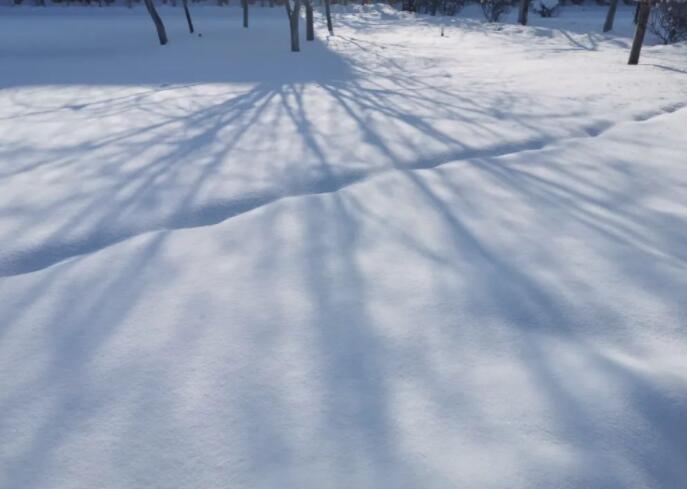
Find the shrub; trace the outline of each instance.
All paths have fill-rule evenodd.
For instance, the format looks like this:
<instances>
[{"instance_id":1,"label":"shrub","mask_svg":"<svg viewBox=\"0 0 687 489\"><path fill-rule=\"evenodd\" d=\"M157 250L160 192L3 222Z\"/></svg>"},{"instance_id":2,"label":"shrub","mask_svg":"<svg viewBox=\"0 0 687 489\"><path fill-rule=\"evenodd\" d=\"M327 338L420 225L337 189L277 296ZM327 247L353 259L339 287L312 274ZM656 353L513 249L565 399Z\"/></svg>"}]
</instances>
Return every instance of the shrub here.
<instances>
[{"instance_id":1,"label":"shrub","mask_svg":"<svg viewBox=\"0 0 687 489\"><path fill-rule=\"evenodd\" d=\"M484 15L487 21L492 22L498 22L502 16L510 10L511 4L510 0L481 0L481 7Z\"/></svg>"},{"instance_id":2,"label":"shrub","mask_svg":"<svg viewBox=\"0 0 687 489\"><path fill-rule=\"evenodd\" d=\"M443 0L441 3L441 13L451 16L456 15L464 6L466 0Z\"/></svg>"},{"instance_id":3,"label":"shrub","mask_svg":"<svg viewBox=\"0 0 687 489\"><path fill-rule=\"evenodd\" d=\"M660 0L652 10L648 26L649 30L666 44L677 42L683 40L687 40L687 3L682 0Z\"/></svg>"},{"instance_id":4,"label":"shrub","mask_svg":"<svg viewBox=\"0 0 687 489\"><path fill-rule=\"evenodd\" d=\"M454 15L460 11L464 5L465 0L404 0L402 3L402 10L413 11L420 13L428 13L432 15L440 14L447 15Z\"/></svg>"},{"instance_id":5,"label":"shrub","mask_svg":"<svg viewBox=\"0 0 687 489\"><path fill-rule=\"evenodd\" d=\"M558 0L538 0L534 6L533 5L533 10L537 13L542 17L553 17L558 15L560 6Z\"/></svg>"}]
</instances>

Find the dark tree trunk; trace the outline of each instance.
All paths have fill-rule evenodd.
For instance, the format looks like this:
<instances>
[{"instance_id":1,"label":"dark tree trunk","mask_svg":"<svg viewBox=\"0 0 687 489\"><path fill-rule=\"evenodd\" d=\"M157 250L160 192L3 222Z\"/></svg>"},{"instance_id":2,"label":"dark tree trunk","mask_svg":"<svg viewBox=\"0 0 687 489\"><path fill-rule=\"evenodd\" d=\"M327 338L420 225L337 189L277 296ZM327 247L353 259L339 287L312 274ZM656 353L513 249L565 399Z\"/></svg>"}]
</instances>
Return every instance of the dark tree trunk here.
<instances>
[{"instance_id":1,"label":"dark tree trunk","mask_svg":"<svg viewBox=\"0 0 687 489\"><path fill-rule=\"evenodd\" d=\"M633 21L635 25L638 23L639 14L641 7L641 1L638 1L636 5Z\"/></svg>"},{"instance_id":2,"label":"dark tree trunk","mask_svg":"<svg viewBox=\"0 0 687 489\"><path fill-rule=\"evenodd\" d=\"M331 15L330 0L324 0L326 18L327 22L327 27L330 35L334 35L333 25L332 22Z\"/></svg>"},{"instance_id":3,"label":"dark tree trunk","mask_svg":"<svg viewBox=\"0 0 687 489\"><path fill-rule=\"evenodd\" d=\"M165 45L168 41L165 28L163 23L158 13L152 0L144 0L146 8L152 19L156 27L159 39L161 45Z\"/></svg>"},{"instance_id":4,"label":"dark tree trunk","mask_svg":"<svg viewBox=\"0 0 687 489\"><path fill-rule=\"evenodd\" d=\"M248 27L248 0L242 0L243 14L243 27L246 28Z\"/></svg>"},{"instance_id":5,"label":"dark tree trunk","mask_svg":"<svg viewBox=\"0 0 687 489\"><path fill-rule=\"evenodd\" d=\"M183 6L188 26L190 33L193 34L194 32L194 28L188 6L188 0L183 0Z\"/></svg>"},{"instance_id":6,"label":"dark tree trunk","mask_svg":"<svg viewBox=\"0 0 687 489\"><path fill-rule=\"evenodd\" d=\"M314 16L313 11L312 0L306 0L305 4L306 14L306 40L310 41L314 40Z\"/></svg>"},{"instance_id":7,"label":"dark tree trunk","mask_svg":"<svg viewBox=\"0 0 687 489\"><path fill-rule=\"evenodd\" d=\"M439 2L439 0L432 0L430 13L432 16L436 16L437 11Z\"/></svg>"},{"instance_id":8,"label":"dark tree trunk","mask_svg":"<svg viewBox=\"0 0 687 489\"><path fill-rule=\"evenodd\" d=\"M519 11L518 22L522 25L527 25L528 17L528 13L530 0L521 0L520 8Z\"/></svg>"},{"instance_id":9,"label":"dark tree trunk","mask_svg":"<svg viewBox=\"0 0 687 489\"><path fill-rule=\"evenodd\" d=\"M300 5L300 0L294 0L294 5L292 10L290 0L286 0L285 4L290 27L291 49L292 52L296 52L300 51L299 42L299 34L298 27L299 23Z\"/></svg>"},{"instance_id":10,"label":"dark tree trunk","mask_svg":"<svg viewBox=\"0 0 687 489\"><path fill-rule=\"evenodd\" d=\"M634 65L638 64L641 49L643 42L651 8L650 0L642 0L640 6L637 25L633 42L629 59L628 64Z\"/></svg>"},{"instance_id":11,"label":"dark tree trunk","mask_svg":"<svg viewBox=\"0 0 687 489\"><path fill-rule=\"evenodd\" d=\"M603 28L603 32L610 32L613 28L614 20L618 4L618 0L611 0L610 3L606 19Z\"/></svg>"}]
</instances>

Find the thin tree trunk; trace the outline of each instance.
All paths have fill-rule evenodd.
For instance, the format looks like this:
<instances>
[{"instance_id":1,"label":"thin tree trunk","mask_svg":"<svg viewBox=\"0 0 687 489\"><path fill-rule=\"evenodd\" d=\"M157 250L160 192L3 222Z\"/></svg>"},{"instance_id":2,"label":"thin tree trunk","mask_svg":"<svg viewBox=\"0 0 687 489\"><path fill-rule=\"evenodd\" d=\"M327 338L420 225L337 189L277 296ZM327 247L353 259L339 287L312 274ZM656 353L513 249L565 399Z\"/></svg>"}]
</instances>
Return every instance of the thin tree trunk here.
<instances>
[{"instance_id":1,"label":"thin tree trunk","mask_svg":"<svg viewBox=\"0 0 687 489\"><path fill-rule=\"evenodd\" d=\"M639 13L641 8L641 1L638 1L636 5L633 21L636 26L638 22Z\"/></svg>"},{"instance_id":2,"label":"thin tree trunk","mask_svg":"<svg viewBox=\"0 0 687 489\"><path fill-rule=\"evenodd\" d=\"M650 12L651 6L650 0L641 0L640 10L638 16L638 21L632 46L628 64L633 65L639 64L638 63Z\"/></svg>"},{"instance_id":3,"label":"thin tree trunk","mask_svg":"<svg viewBox=\"0 0 687 489\"><path fill-rule=\"evenodd\" d=\"M144 0L145 5L155 25L159 39L161 45L165 45L168 41L165 28L163 23L158 13L152 0Z\"/></svg>"},{"instance_id":4,"label":"thin tree trunk","mask_svg":"<svg viewBox=\"0 0 687 489\"><path fill-rule=\"evenodd\" d=\"M324 0L326 18L327 22L327 27L330 35L334 35L333 25L332 22L331 15L330 0Z\"/></svg>"},{"instance_id":5,"label":"thin tree trunk","mask_svg":"<svg viewBox=\"0 0 687 489\"><path fill-rule=\"evenodd\" d=\"M242 0L243 12L243 27L246 28L248 27L248 0Z\"/></svg>"},{"instance_id":6,"label":"thin tree trunk","mask_svg":"<svg viewBox=\"0 0 687 489\"><path fill-rule=\"evenodd\" d=\"M193 34L194 32L194 28L188 6L188 0L183 0L183 6L188 26L190 33Z\"/></svg>"},{"instance_id":7,"label":"thin tree trunk","mask_svg":"<svg viewBox=\"0 0 687 489\"><path fill-rule=\"evenodd\" d=\"M521 0L520 8L519 11L518 22L522 25L527 25L528 17L528 13L530 0Z\"/></svg>"},{"instance_id":8,"label":"thin tree trunk","mask_svg":"<svg viewBox=\"0 0 687 489\"><path fill-rule=\"evenodd\" d=\"M618 0L611 0L610 3L606 19L603 28L603 32L610 32L613 28L614 20L616 13L618 2Z\"/></svg>"},{"instance_id":9,"label":"thin tree trunk","mask_svg":"<svg viewBox=\"0 0 687 489\"><path fill-rule=\"evenodd\" d=\"M314 40L314 18L312 0L306 0L305 4L306 12L306 40L310 41Z\"/></svg>"},{"instance_id":10,"label":"thin tree trunk","mask_svg":"<svg viewBox=\"0 0 687 489\"><path fill-rule=\"evenodd\" d=\"M300 0L294 0L294 6L291 10L290 0L286 0L285 3L286 8L290 26L291 48L291 52L296 52L300 51L299 42L299 33L298 26L299 22L300 6Z\"/></svg>"}]
</instances>

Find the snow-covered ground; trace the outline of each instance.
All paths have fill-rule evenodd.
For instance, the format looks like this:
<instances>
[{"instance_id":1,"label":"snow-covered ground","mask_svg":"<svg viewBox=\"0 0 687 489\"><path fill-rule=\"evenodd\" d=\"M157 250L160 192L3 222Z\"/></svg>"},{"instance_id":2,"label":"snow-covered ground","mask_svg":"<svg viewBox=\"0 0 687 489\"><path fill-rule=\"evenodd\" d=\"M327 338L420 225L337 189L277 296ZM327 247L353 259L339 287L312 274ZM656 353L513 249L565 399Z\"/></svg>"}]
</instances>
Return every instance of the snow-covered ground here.
<instances>
[{"instance_id":1,"label":"snow-covered ground","mask_svg":"<svg viewBox=\"0 0 687 489\"><path fill-rule=\"evenodd\" d=\"M253 8L250 29L241 29L239 9L191 5L201 38L187 34L181 9L161 8L171 43L161 48L143 8L2 8L0 12L0 488L127 488L683 488L687 474L687 45L645 46L639 66L627 66L633 9L621 6L614 33L602 36L603 7L569 7L553 20L531 15L532 27L481 23L474 8L456 19L417 17L379 6L336 8L335 37L329 38L318 16L318 40L290 54L284 8Z\"/></svg>"}]
</instances>

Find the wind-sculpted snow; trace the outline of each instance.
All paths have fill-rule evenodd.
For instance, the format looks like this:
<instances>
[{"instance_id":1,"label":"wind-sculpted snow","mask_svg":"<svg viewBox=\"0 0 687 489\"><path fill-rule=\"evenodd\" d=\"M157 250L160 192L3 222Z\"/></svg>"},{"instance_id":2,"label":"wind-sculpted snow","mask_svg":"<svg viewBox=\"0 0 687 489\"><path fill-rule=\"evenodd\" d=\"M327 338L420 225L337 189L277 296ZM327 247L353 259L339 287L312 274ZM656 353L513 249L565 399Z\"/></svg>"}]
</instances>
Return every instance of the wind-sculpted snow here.
<instances>
[{"instance_id":1,"label":"wind-sculpted snow","mask_svg":"<svg viewBox=\"0 0 687 489\"><path fill-rule=\"evenodd\" d=\"M242 29L239 9L190 6L201 37L187 36L182 11L162 6L171 44L160 48L149 20L140 9L8 9L0 15L0 441L0 488L263 488L268 489L377 488L682 488L687 477L687 218L685 45L645 47L640 66L625 66L634 9L620 5L614 35L588 34L603 23L605 8L567 7L556 19L531 18L535 26L488 25L464 16L451 19L406 15L385 6L335 8L335 36L303 43L301 54L289 54L284 8L251 8L251 28Z\"/></svg>"}]
</instances>

